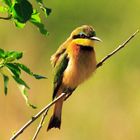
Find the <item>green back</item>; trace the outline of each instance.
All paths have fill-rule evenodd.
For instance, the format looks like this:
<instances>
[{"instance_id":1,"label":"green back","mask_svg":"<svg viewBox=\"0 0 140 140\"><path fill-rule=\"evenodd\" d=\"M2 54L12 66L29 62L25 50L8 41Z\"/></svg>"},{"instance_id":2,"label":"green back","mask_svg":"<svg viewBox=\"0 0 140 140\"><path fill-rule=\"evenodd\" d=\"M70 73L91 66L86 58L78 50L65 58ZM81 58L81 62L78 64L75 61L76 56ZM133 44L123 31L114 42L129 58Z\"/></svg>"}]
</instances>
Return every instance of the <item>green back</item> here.
<instances>
[{"instance_id":1,"label":"green back","mask_svg":"<svg viewBox=\"0 0 140 140\"><path fill-rule=\"evenodd\" d=\"M62 55L60 56L58 61L55 66L54 71L54 84L53 82L54 86L53 99L55 98L58 90L62 82L63 74L65 70L67 67L69 60L66 52L62 53L64 54L60 54Z\"/></svg>"}]
</instances>

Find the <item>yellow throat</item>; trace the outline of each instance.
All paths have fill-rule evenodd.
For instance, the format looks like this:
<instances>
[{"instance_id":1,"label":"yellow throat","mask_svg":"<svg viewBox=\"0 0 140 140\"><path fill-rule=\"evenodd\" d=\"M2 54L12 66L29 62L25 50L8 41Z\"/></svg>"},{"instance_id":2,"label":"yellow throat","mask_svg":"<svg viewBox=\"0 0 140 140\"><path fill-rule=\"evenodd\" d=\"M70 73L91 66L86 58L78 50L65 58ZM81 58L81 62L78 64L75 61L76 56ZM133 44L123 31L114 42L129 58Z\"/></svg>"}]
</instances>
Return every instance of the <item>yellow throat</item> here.
<instances>
[{"instance_id":1,"label":"yellow throat","mask_svg":"<svg viewBox=\"0 0 140 140\"><path fill-rule=\"evenodd\" d=\"M89 46L93 47L94 45L94 41L89 39L83 38L80 38L72 40L72 44L73 43L84 46Z\"/></svg>"}]
</instances>

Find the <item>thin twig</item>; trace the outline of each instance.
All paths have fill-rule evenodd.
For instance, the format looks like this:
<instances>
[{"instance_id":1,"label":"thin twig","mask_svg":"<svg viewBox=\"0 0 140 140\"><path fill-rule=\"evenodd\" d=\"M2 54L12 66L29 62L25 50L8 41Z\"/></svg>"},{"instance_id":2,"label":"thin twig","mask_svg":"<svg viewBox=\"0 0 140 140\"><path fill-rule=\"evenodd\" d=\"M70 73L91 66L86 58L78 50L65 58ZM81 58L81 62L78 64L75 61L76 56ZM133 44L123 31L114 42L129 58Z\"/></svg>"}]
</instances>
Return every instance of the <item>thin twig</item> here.
<instances>
[{"instance_id":1,"label":"thin twig","mask_svg":"<svg viewBox=\"0 0 140 140\"><path fill-rule=\"evenodd\" d=\"M44 121L49 109L47 109L43 115L40 122L34 135L32 139L32 140L36 140L37 137L43 125Z\"/></svg>"},{"instance_id":2,"label":"thin twig","mask_svg":"<svg viewBox=\"0 0 140 140\"><path fill-rule=\"evenodd\" d=\"M9 17L0 17L0 19L5 20L10 20L12 17L12 15L7 16Z\"/></svg>"},{"instance_id":3,"label":"thin twig","mask_svg":"<svg viewBox=\"0 0 140 140\"><path fill-rule=\"evenodd\" d=\"M134 33L125 41L120 45L113 51L106 56L97 64L96 68L98 68L103 65L104 62L116 53L127 45L132 38L134 38L139 31L139 29Z\"/></svg>"},{"instance_id":4,"label":"thin twig","mask_svg":"<svg viewBox=\"0 0 140 140\"><path fill-rule=\"evenodd\" d=\"M62 93L61 95L56 98L50 103L43 108L42 110L32 117L32 119L31 119L18 131L9 139L11 140L15 140L19 135L23 133L24 130L28 127L38 118L46 111L46 112L50 109L49 108L59 100L65 96L66 96L67 93ZM125 47L126 45L127 44L128 44L131 39L134 38L139 31L138 29L134 34L132 34L122 45L118 45L120 46L106 56L98 63L96 67L98 68L103 65L104 62L116 53L121 49ZM42 124L44 120L47 114L47 112L46 114L46 115L44 113L44 116L42 118L40 123L41 125L39 125L35 135L33 136L36 138L39 132L38 133L38 129L40 132L41 126L42 128ZM34 138L33 140L35 140Z\"/></svg>"},{"instance_id":5,"label":"thin twig","mask_svg":"<svg viewBox=\"0 0 140 140\"><path fill-rule=\"evenodd\" d=\"M24 126L13 135L10 139L10 140L14 140L22 133L23 133L24 130L29 126L38 118L48 109L54 104L58 101L65 96L66 96L67 93L62 93L61 95L56 98L42 109L42 110L32 117Z\"/></svg>"},{"instance_id":6,"label":"thin twig","mask_svg":"<svg viewBox=\"0 0 140 140\"><path fill-rule=\"evenodd\" d=\"M97 69L98 68L103 65L103 63L113 55L116 53L126 45L139 31L138 29L134 34L129 37L124 43L121 43L123 44L118 46L120 47L118 47L113 51L102 59L97 65ZM32 140L35 140L36 139L39 132L42 127L42 125L47 114L44 113L44 114L41 120L39 126L38 124L37 130ZM47 111L48 113L48 110Z\"/></svg>"}]
</instances>

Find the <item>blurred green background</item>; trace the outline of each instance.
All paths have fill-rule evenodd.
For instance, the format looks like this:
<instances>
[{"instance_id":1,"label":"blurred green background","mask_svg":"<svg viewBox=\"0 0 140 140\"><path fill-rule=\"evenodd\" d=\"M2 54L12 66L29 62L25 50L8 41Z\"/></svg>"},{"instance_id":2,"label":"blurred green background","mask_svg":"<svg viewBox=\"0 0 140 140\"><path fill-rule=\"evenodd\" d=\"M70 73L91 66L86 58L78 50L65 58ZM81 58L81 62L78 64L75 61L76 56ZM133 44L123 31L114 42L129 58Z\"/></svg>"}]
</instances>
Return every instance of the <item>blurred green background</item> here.
<instances>
[{"instance_id":1,"label":"blurred green background","mask_svg":"<svg viewBox=\"0 0 140 140\"><path fill-rule=\"evenodd\" d=\"M115 48L133 33L140 25L139 8L140 2L139 0L116 0L100 0L96 1L90 0L83 1L79 0L67 0L63 1L49 0L45 4L52 9L52 13L47 20L43 19L50 34L48 37L43 36L37 31L35 27L28 23L24 29L20 30L15 27L12 23L13 22L0 20L0 47L6 50L16 50L24 52L24 56L21 62L22 62L31 68L34 72L46 75L49 79L38 81L23 73L24 78L30 86L29 95L30 101L39 107L35 110L34 110L26 106L25 102L14 82L9 82L9 90L7 98L4 96L2 79L1 77L0 94L0 140L8 140L15 131L16 131L36 113L51 101L52 93L52 86L53 74L49 59L51 55L55 52L59 45L68 37L72 30L78 26L85 24L91 24L95 29L98 37L102 39L104 43L97 44L95 49L96 51L98 61ZM50 110L42 130L39 135L38 140L72 140L85 140L89 139L96 140L140 140L140 67L140 35L138 34L125 48L109 60L100 68L96 71L95 75L80 86L77 89L68 101L64 103L61 130L54 129L48 132L46 132L48 121L52 113L52 109ZM32 137L39 122L39 119L33 124L16 140L30 140Z\"/></svg>"}]
</instances>

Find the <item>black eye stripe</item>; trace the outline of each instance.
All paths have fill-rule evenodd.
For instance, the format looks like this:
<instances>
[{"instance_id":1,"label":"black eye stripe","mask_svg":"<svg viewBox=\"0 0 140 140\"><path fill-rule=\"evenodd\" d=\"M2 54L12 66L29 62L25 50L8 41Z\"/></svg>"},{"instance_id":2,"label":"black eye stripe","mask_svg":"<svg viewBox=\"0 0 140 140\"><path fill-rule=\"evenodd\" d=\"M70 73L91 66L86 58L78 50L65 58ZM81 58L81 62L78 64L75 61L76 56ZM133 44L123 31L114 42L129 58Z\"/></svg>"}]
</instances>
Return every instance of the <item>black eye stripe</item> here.
<instances>
[{"instance_id":1,"label":"black eye stripe","mask_svg":"<svg viewBox=\"0 0 140 140\"><path fill-rule=\"evenodd\" d=\"M81 34L80 37L83 38L87 38L87 36L83 34Z\"/></svg>"},{"instance_id":2,"label":"black eye stripe","mask_svg":"<svg viewBox=\"0 0 140 140\"><path fill-rule=\"evenodd\" d=\"M79 35L75 35L74 34L73 39L82 38L87 38L89 37L83 34L77 34Z\"/></svg>"},{"instance_id":3,"label":"black eye stripe","mask_svg":"<svg viewBox=\"0 0 140 140\"><path fill-rule=\"evenodd\" d=\"M74 35L73 38L74 39L80 38L80 35Z\"/></svg>"}]
</instances>

